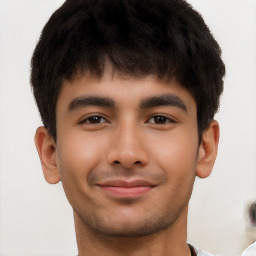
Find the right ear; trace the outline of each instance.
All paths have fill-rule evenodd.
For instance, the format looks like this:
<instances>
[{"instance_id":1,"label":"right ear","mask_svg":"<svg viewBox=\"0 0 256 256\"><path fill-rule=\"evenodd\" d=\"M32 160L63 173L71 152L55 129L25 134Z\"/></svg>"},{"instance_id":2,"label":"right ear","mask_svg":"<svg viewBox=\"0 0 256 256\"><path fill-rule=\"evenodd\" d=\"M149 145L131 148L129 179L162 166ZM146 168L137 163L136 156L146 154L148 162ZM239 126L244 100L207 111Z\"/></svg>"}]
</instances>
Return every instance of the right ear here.
<instances>
[{"instance_id":1,"label":"right ear","mask_svg":"<svg viewBox=\"0 0 256 256\"><path fill-rule=\"evenodd\" d=\"M45 178L47 182L51 184L55 184L59 182L61 180L57 166L56 161L56 144L53 137L49 134L47 129L42 126L37 129L35 136L35 142L40 159L44 175Z\"/></svg>"}]
</instances>

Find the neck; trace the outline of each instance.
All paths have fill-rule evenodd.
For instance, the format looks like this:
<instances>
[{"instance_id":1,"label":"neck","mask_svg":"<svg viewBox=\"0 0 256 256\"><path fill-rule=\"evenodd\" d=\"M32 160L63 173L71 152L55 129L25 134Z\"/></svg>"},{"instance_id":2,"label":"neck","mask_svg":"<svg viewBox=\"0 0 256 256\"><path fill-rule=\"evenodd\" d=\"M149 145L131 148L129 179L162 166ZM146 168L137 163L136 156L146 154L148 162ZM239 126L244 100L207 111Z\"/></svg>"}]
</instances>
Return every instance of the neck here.
<instances>
[{"instance_id":1,"label":"neck","mask_svg":"<svg viewBox=\"0 0 256 256\"><path fill-rule=\"evenodd\" d=\"M167 228L150 235L142 237L120 237L108 236L91 229L81 218L78 213L74 211L76 233L79 256L117 256L121 255L134 256L151 256L156 255L160 256L181 255L187 256L191 255L190 250L187 244L187 207L176 221Z\"/></svg>"}]
</instances>

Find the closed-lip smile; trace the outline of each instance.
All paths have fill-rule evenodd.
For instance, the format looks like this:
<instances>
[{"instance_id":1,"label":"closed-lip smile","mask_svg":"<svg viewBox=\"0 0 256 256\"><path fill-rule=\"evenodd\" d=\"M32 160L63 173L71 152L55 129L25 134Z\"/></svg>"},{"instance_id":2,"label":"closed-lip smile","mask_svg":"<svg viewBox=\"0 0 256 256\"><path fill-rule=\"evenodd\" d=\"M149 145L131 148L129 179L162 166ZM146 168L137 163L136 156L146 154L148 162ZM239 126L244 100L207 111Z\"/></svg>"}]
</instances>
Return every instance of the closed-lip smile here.
<instances>
[{"instance_id":1,"label":"closed-lip smile","mask_svg":"<svg viewBox=\"0 0 256 256\"><path fill-rule=\"evenodd\" d=\"M152 183L146 180L141 179L138 179L134 180L112 180L108 181L98 184L97 185L102 189L112 196L116 197L127 198L135 198L141 196L149 191L156 186Z\"/></svg>"}]
</instances>

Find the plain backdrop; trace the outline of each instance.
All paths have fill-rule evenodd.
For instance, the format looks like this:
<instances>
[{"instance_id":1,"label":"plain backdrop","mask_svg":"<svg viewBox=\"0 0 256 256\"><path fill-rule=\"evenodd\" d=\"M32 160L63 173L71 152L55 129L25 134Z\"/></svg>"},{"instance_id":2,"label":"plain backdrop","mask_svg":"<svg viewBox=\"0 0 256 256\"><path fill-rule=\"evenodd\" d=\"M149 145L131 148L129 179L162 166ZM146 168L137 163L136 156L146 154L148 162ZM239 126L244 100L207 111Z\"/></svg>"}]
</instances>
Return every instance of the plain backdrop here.
<instances>
[{"instance_id":1,"label":"plain backdrop","mask_svg":"<svg viewBox=\"0 0 256 256\"><path fill-rule=\"evenodd\" d=\"M44 25L54 10L62 4L63 0L0 0L0 256L68 256L77 254L72 212L71 208L66 200L61 183L54 185L47 184L43 177L39 160L34 144L33 138L36 129L41 123L32 95L29 82L31 55ZM221 137L218 158L212 174L209 178L203 180L197 179L190 204L189 225L189 241L209 252L221 255L239 255L243 249L256 239L256 228L250 225L248 217L248 207L256 198L256 39L256 0L195 0L189 2L201 12L206 21L223 50L223 57L227 70L225 82L225 89L222 99L221 109L216 118L220 123L221 129Z\"/></svg>"}]
</instances>

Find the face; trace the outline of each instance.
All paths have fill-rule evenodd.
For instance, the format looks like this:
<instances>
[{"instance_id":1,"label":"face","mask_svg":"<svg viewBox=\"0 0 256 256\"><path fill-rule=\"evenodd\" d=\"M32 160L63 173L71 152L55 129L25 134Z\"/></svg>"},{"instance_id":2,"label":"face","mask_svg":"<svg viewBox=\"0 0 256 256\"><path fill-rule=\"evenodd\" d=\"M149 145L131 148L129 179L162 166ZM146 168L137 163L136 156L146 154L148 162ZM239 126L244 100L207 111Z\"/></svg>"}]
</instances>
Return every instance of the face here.
<instances>
[{"instance_id":1,"label":"face","mask_svg":"<svg viewBox=\"0 0 256 256\"><path fill-rule=\"evenodd\" d=\"M195 177L198 147L198 137L196 103L189 92L174 81L168 82L160 81L151 76L141 79L123 77L107 72L100 80L88 75L64 82L63 88L58 99L56 111L57 119L57 142L55 148L56 165L67 197L75 212L89 228L105 234L123 236L143 236L169 227L174 224L186 209L191 193Z\"/></svg>"}]
</instances>

